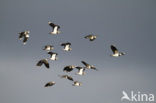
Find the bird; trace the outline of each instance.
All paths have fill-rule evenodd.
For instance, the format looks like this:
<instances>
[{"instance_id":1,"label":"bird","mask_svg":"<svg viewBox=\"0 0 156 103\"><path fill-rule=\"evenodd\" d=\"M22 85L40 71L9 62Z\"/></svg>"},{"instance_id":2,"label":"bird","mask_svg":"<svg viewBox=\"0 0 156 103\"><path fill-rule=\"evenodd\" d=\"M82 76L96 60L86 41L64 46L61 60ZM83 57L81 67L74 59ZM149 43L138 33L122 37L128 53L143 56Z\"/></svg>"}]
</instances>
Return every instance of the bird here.
<instances>
[{"instance_id":1,"label":"bird","mask_svg":"<svg viewBox=\"0 0 156 103\"><path fill-rule=\"evenodd\" d=\"M95 66L89 64L84 61L81 61L81 63L85 65L85 68L90 69L97 70L95 67Z\"/></svg>"},{"instance_id":2,"label":"bird","mask_svg":"<svg viewBox=\"0 0 156 103\"><path fill-rule=\"evenodd\" d=\"M51 82L46 83L44 87L49 87L55 85L55 82L53 81L49 81Z\"/></svg>"},{"instance_id":3,"label":"bird","mask_svg":"<svg viewBox=\"0 0 156 103\"><path fill-rule=\"evenodd\" d=\"M75 82L71 85L76 86L81 86L82 84L82 83L78 81L73 81Z\"/></svg>"},{"instance_id":4,"label":"bird","mask_svg":"<svg viewBox=\"0 0 156 103\"><path fill-rule=\"evenodd\" d=\"M49 34L56 35L54 34L59 34L60 33L59 28L60 30L60 26L53 23L49 21L48 24L53 28L53 32L52 30Z\"/></svg>"},{"instance_id":5,"label":"bird","mask_svg":"<svg viewBox=\"0 0 156 103\"><path fill-rule=\"evenodd\" d=\"M63 78L67 79L71 81L75 81L74 80L71 76L65 75L58 75L62 78Z\"/></svg>"},{"instance_id":6,"label":"bird","mask_svg":"<svg viewBox=\"0 0 156 103\"><path fill-rule=\"evenodd\" d=\"M91 41L94 41L95 40L97 36L95 35L89 34L91 35L88 35L83 38L88 39Z\"/></svg>"},{"instance_id":7,"label":"bird","mask_svg":"<svg viewBox=\"0 0 156 103\"><path fill-rule=\"evenodd\" d=\"M29 35L30 31L24 31L19 33L19 38L18 36L19 40L22 40L23 37L23 44L25 45L27 41L30 36Z\"/></svg>"},{"instance_id":8,"label":"bird","mask_svg":"<svg viewBox=\"0 0 156 103\"><path fill-rule=\"evenodd\" d=\"M59 54L52 52L48 52L49 55L50 53L50 60L57 60L58 59L57 55Z\"/></svg>"},{"instance_id":9,"label":"bird","mask_svg":"<svg viewBox=\"0 0 156 103\"><path fill-rule=\"evenodd\" d=\"M78 66L76 67L74 67L78 69L78 72L75 74L81 75L85 75L85 71L84 73L85 69L85 68Z\"/></svg>"},{"instance_id":10,"label":"bird","mask_svg":"<svg viewBox=\"0 0 156 103\"><path fill-rule=\"evenodd\" d=\"M124 91L122 93L123 95L121 99L121 101L124 99L126 99L130 101L130 98L129 98L127 93Z\"/></svg>"},{"instance_id":11,"label":"bird","mask_svg":"<svg viewBox=\"0 0 156 103\"><path fill-rule=\"evenodd\" d=\"M42 66L43 63L48 70L50 66L49 67L48 59L42 59L41 61L40 59L36 65L37 66Z\"/></svg>"},{"instance_id":12,"label":"bird","mask_svg":"<svg viewBox=\"0 0 156 103\"><path fill-rule=\"evenodd\" d=\"M117 48L113 45L110 46L110 47L113 53L111 56L116 57L118 57L124 55L126 54L123 52L119 52Z\"/></svg>"},{"instance_id":13,"label":"bird","mask_svg":"<svg viewBox=\"0 0 156 103\"><path fill-rule=\"evenodd\" d=\"M45 45L43 49L44 50L48 51L48 52L54 49L54 46L50 45Z\"/></svg>"},{"instance_id":14,"label":"bird","mask_svg":"<svg viewBox=\"0 0 156 103\"><path fill-rule=\"evenodd\" d=\"M74 65L70 65L65 67L64 67L63 71L66 72L70 72L76 67Z\"/></svg>"},{"instance_id":15,"label":"bird","mask_svg":"<svg viewBox=\"0 0 156 103\"><path fill-rule=\"evenodd\" d=\"M62 43L61 46L64 46L64 49L62 50L67 51L71 51L73 49L69 46L71 46L71 43L69 42L65 43Z\"/></svg>"}]
</instances>

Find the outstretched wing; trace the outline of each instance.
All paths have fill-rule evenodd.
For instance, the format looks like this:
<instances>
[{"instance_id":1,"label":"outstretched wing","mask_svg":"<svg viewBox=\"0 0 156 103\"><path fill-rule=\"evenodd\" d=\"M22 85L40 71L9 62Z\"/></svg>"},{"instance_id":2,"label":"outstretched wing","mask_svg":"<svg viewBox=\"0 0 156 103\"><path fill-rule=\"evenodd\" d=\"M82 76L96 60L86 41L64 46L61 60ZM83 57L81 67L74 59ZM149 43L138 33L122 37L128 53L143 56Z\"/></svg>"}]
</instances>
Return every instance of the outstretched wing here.
<instances>
[{"instance_id":1,"label":"outstretched wing","mask_svg":"<svg viewBox=\"0 0 156 103\"><path fill-rule=\"evenodd\" d=\"M48 67L49 69L49 64L47 60L44 59L43 62L47 69Z\"/></svg>"},{"instance_id":2,"label":"outstretched wing","mask_svg":"<svg viewBox=\"0 0 156 103\"><path fill-rule=\"evenodd\" d=\"M75 80L70 76L67 76L67 79L73 81Z\"/></svg>"},{"instance_id":3,"label":"outstretched wing","mask_svg":"<svg viewBox=\"0 0 156 103\"><path fill-rule=\"evenodd\" d=\"M118 51L116 47L112 45L111 44L111 49L115 55L115 53L118 53Z\"/></svg>"},{"instance_id":4,"label":"outstretched wing","mask_svg":"<svg viewBox=\"0 0 156 103\"><path fill-rule=\"evenodd\" d=\"M86 38L87 39L91 37L93 35L88 35L83 38Z\"/></svg>"},{"instance_id":5,"label":"outstretched wing","mask_svg":"<svg viewBox=\"0 0 156 103\"><path fill-rule=\"evenodd\" d=\"M54 23L50 22L47 23L50 25L54 30L54 28L56 25Z\"/></svg>"},{"instance_id":6,"label":"outstretched wing","mask_svg":"<svg viewBox=\"0 0 156 103\"><path fill-rule=\"evenodd\" d=\"M86 66L90 65L88 64L84 61L82 61L80 62Z\"/></svg>"},{"instance_id":7,"label":"outstretched wing","mask_svg":"<svg viewBox=\"0 0 156 103\"><path fill-rule=\"evenodd\" d=\"M27 40L28 42L28 37L24 36L23 43L24 44L26 44Z\"/></svg>"},{"instance_id":8,"label":"outstretched wing","mask_svg":"<svg viewBox=\"0 0 156 103\"><path fill-rule=\"evenodd\" d=\"M24 32L20 32L19 35L18 39L19 37L20 41L24 36Z\"/></svg>"},{"instance_id":9,"label":"outstretched wing","mask_svg":"<svg viewBox=\"0 0 156 103\"><path fill-rule=\"evenodd\" d=\"M38 60L38 64L37 62L36 66L41 66L43 63L41 59L39 62Z\"/></svg>"}]
</instances>

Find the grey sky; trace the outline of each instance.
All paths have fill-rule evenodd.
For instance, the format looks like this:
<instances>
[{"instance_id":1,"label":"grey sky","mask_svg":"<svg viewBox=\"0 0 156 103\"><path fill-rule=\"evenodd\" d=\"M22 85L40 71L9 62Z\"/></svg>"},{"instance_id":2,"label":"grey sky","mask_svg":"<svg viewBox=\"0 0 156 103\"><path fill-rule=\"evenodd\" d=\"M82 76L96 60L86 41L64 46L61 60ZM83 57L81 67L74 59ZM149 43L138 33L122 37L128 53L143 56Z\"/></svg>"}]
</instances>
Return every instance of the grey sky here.
<instances>
[{"instance_id":1,"label":"grey sky","mask_svg":"<svg viewBox=\"0 0 156 103\"><path fill-rule=\"evenodd\" d=\"M156 74L156 59L154 44L156 44L156 0L0 0L0 36L1 34L0 43L1 56L0 63L0 103L45 103L49 102L58 103L102 103L121 103L120 99L122 95L122 91L124 90L128 92L132 90L137 92L138 91L145 93L152 93L156 95L156 80L155 82ZM80 87L73 87L71 82L60 78L56 75L61 74L66 74L62 71L64 66L72 64L82 66L81 59L96 66L99 71L87 71L85 76L81 76L75 75L75 71L69 74L73 76L77 80L81 81L84 84ZM45 44L50 44L54 45L55 49L54 51L58 53L59 60L50 62L51 68L48 70L43 67L35 67L37 61L43 58L47 58L49 56L42 49ZM56 36L51 36L49 33L51 29L48 25L48 21L51 21L61 26L61 31L62 33ZM118 49L127 53L126 55L118 58L110 57L111 52L110 47L111 44L117 45ZM24 30L30 30L30 38L25 46L18 39L18 33ZM72 52L63 52L60 43L68 41L72 43ZM83 36L91 33L98 35L96 40L92 42L84 39ZM56 86L49 88L44 88L44 83L51 81L56 81Z\"/></svg>"}]
</instances>

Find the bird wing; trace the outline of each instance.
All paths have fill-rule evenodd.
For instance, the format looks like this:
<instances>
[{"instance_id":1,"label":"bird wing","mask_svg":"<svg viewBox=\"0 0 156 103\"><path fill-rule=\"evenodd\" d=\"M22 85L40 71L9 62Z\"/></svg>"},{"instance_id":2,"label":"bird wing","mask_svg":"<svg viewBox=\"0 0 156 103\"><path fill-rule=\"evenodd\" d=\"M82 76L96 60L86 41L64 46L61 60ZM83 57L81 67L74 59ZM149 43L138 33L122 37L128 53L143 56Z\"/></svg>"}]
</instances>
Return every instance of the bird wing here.
<instances>
[{"instance_id":1,"label":"bird wing","mask_svg":"<svg viewBox=\"0 0 156 103\"><path fill-rule=\"evenodd\" d=\"M85 61L81 61L81 63L85 65L86 67L90 64L87 64Z\"/></svg>"},{"instance_id":2,"label":"bird wing","mask_svg":"<svg viewBox=\"0 0 156 103\"><path fill-rule=\"evenodd\" d=\"M49 56L50 55L54 54L52 52L48 52Z\"/></svg>"},{"instance_id":3,"label":"bird wing","mask_svg":"<svg viewBox=\"0 0 156 103\"><path fill-rule=\"evenodd\" d=\"M77 66L78 67L74 67L79 70L83 67L81 67Z\"/></svg>"},{"instance_id":4,"label":"bird wing","mask_svg":"<svg viewBox=\"0 0 156 103\"><path fill-rule=\"evenodd\" d=\"M68 42L65 44L70 46L71 44L72 43Z\"/></svg>"},{"instance_id":5,"label":"bird wing","mask_svg":"<svg viewBox=\"0 0 156 103\"><path fill-rule=\"evenodd\" d=\"M65 46L66 44L67 43L62 43L61 46Z\"/></svg>"},{"instance_id":6,"label":"bird wing","mask_svg":"<svg viewBox=\"0 0 156 103\"><path fill-rule=\"evenodd\" d=\"M48 67L49 69L49 64L47 60L44 59L43 62L47 69Z\"/></svg>"},{"instance_id":7,"label":"bird wing","mask_svg":"<svg viewBox=\"0 0 156 103\"><path fill-rule=\"evenodd\" d=\"M54 29L54 27L57 26L53 23L49 23L50 26Z\"/></svg>"},{"instance_id":8,"label":"bird wing","mask_svg":"<svg viewBox=\"0 0 156 103\"><path fill-rule=\"evenodd\" d=\"M24 32L20 32L22 33L19 33L19 38L20 40L23 36L24 38Z\"/></svg>"},{"instance_id":9,"label":"bird wing","mask_svg":"<svg viewBox=\"0 0 156 103\"><path fill-rule=\"evenodd\" d=\"M92 66L91 69L93 69L97 71L98 69L97 68Z\"/></svg>"},{"instance_id":10,"label":"bird wing","mask_svg":"<svg viewBox=\"0 0 156 103\"><path fill-rule=\"evenodd\" d=\"M41 66L43 63L41 59L39 62L38 60L38 64L37 62L36 66Z\"/></svg>"},{"instance_id":11,"label":"bird wing","mask_svg":"<svg viewBox=\"0 0 156 103\"><path fill-rule=\"evenodd\" d=\"M91 37L93 35L88 35L83 38L87 38L86 39Z\"/></svg>"},{"instance_id":12,"label":"bird wing","mask_svg":"<svg viewBox=\"0 0 156 103\"><path fill-rule=\"evenodd\" d=\"M26 43L28 39L28 37L24 36L23 43Z\"/></svg>"},{"instance_id":13,"label":"bird wing","mask_svg":"<svg viewBox=\"0 0 156 103\"><path fill-rule=\"evenodd\" d=\"M115 53L118 53L118 51L116 47L112 45L111 44L111 49L115 55Z\"/></svg>"},{"instance_id":14,"label":"bird wing","mask_svg":"<svg viewBox=\"0 0 156 103\"><path fill-rule=\"evenodd\" d=\"M67 79L73 81L75 80L70 76L67 76Z\"/></svg>"}]
</instances>

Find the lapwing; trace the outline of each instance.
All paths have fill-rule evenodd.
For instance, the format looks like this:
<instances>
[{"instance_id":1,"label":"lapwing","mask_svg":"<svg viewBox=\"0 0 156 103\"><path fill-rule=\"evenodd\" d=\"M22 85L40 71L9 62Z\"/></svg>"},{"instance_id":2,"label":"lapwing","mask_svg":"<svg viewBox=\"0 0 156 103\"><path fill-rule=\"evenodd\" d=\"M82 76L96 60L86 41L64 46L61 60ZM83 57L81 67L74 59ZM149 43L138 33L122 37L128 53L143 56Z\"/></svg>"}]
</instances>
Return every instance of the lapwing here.
<instances>
[{"instance_id":1,"label":"lapwing","mask_svg":"<svg viewBox=\"0 0 156 103\"><path fill-rule=\"evenodd\" d=\"M52 52L48 52L49 55L50 53L50 60L57 60L58 59L57 55L59 54Z\"/></svg>"},{"instance_id":2,"label":"lapwing","mask_svg":"<svg viewBox=\"0 0 156 103\"><path fill-rule=\"evenodd\" d=\"M63 78L67 79L71 81L75 81L74 80L71 76L65 75L58 75L62 78Z\"/></svg>"},{"instance_id":3,"label":"lapwing","mask_svg":"<svg viewBox=\"0 0 156 103\"><path fill-rule=\"evenodd\" d=\"M55 85L55 82L53 81L49 81L51 82L46 83L44 87L49 87Z\"/></svg>"},{"instance_id":4,"label":"lapwing","mask_svg":"<svg viewBox=\"0 0 156 103\"><path fill-rule=\"evenodd\" d=\"M19 34L19 38L18 36L19 40L22 40L23 37L23 44L25 45L27 41L30 36L29 35L30 31L23 31L25 32L20 32Z\"/></svg>"},{"instance_id":5,"label":"lapwing","mask_svg":"<svg viewBox=\"0 0 156 103\"><path fill-rule=\"evenodd\" d=\"M117 48L113 45L110 46L110 47L113 53L111 56L116 57L118 57L124 55L126 54L123 52L119 52Z\"/></svg>"},{"instance_id":6,"label":"lapwing","mask_svg":"<svg viewBox=\"0 0 156 103\"><path fill-rule=\"evenodd\" d=\"M70 65L65 67L64 67L63 71L66 72L70 72L76 67L74 65Z\"/></svg>"},{"instance_id":7,"label":"lapwing","mask_svg":"<svg viewBox=\"0 0 156 103\"><path fill-rule=\"evenodd\" d=\"M44 50L48 51L48 52L54 49L54 46L50 45L45 45L43 49Z\"/></svg>"},{"instance_id":8,"label":"lapwing","mask_svg":"<svg viewBox=\"0 0 156 103\"><path fill-rule=\"evenodd\" d=\"M60 33L59 28L60 30L60 26L53 23L49 21L48 23L53 29L53 31L48 34L54 34L52 35L59 34Z\"/></svg>"},{"instance_id":9,"label":"lapwing","mask_svg":"<svg viewBox=\"0 0 156 103\"><path fill-rule=\"evenodd\" d=\"M95 66L89 64L84 61L81 61L81 63L85 65L85 68L90 69L97 70L95 67Z\"/></svg>"},{"instance_id":10,"label":"lapwing","mask_svg":"<svg viewBox=\"0 0 156 103\"><path fill-rule=\"evenodd\" d=\"M71 43L69 42L65 43L62 43L61 46L64 46L64 49L62 50L67 51L71 51L73 49L69 46L71 46Z\"/></svg>"},{"instance_id":11,"label":"lapwing","mask_svg":"<svg viewBox=\"0 0 156 103\"><path fill-rule=\"evenodd\" d=\"M89 41L94 41L95 40L97 36L95 35L91 35L93 34L89 35L88 35L83 38L85 38L91 40Z\"/></svg>"},{"instance_id":12,"label":"lapwing","mask_svg":"<svg viewBox=\"0 0 156 103\"><path fill-rule=\"evenodd\" d=\"M78 67L80 66L76 67L74 67L78 69L78 72L75 74L81 75L85 75L85 71L84 73L85 69L84 67Z\"/></svg>"},{"instance_id":13,"label":"lapwing","mask_svg":"<svg viewBox=\"0 0 156 103\"><path fill-rule=\"evenodd\" d=\"M43 59L39 61L38 62L36 65L37 66L42 66L44 64L47 69L49 69L50 65L49 67L48 59Z\"/></svg>"},{"instance_id":14,"label":"lapwing","mask_svg":"<svg viewBox=\"0 0 156 103\"><path fill-rule=\"evenodd\" d=\"M78 81L73 81L75 82L71 85L76 86L81 86L82 84L82 83Z\"/></svg>"}]
</instances>

